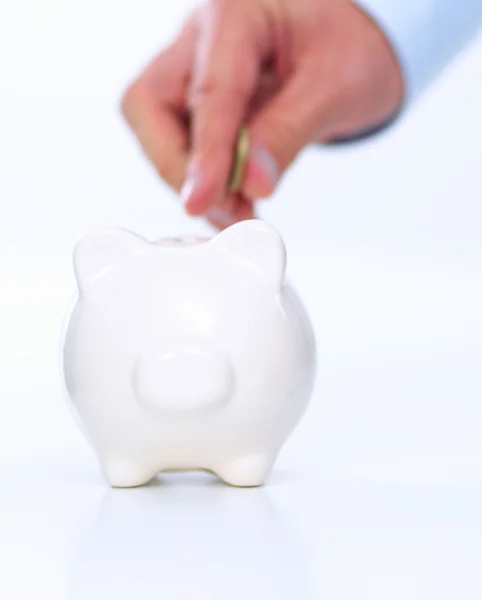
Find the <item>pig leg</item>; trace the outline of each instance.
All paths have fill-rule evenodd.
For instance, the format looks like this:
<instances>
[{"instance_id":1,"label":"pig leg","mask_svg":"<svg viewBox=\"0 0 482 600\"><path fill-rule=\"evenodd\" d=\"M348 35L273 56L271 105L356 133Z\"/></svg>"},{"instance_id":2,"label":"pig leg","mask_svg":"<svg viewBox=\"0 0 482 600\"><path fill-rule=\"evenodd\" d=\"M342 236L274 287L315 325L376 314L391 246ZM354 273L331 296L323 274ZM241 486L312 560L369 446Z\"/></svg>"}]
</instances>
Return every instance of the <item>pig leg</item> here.
<instances>
[{"instance_id":1,"label":"pig leg","mask_svg":"<svg viewBox=\"0 0 482 600\"><path fill-rule=\"evenodd\" d=\"M118 488L126 488L142 486L149 482L157 475L158 469L149 464L145 464L138 459L131 457L122 456L115 454L111 454L104 457L102 461L102 469L107 480L111 487Z\"/></svg>"},{"instance_id":2,"label":"pig leg","mask_svg":"<svg viewBox=\"0 0 482 600\"><path fill-rule=\"evenodd\" d=\"M271 472L276 456L273 454L248 454L222 465L215 471L219 478L229 485L236 487L258 487L263 485Z\"/></svg>"}]
</instances>

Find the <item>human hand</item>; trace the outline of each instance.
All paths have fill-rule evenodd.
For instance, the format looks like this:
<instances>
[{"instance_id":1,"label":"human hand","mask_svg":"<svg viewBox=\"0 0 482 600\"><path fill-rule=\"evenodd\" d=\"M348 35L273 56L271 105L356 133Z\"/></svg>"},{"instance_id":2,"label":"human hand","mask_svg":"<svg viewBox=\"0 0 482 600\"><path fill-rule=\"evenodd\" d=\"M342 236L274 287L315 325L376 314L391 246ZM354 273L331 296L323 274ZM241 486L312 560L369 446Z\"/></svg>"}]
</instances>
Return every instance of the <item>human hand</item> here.
<instances>
[{"instance_id":1,"label":"human hand","mask_svg":"<svg viewBox=\"0 0 482 600\"><path fill-rule=\"evenodd\" d=\"M126 91L122 103L123 113L148 158L171 187L181 193L186 211L192 215L205 215L215 227L221 229L237 221L254 217L254 201L271 196L284 173L307 145L316 142L326 143L382 124L393 116L401 105L404 90L402 72L391 46L378 26L358 7L349 0L210 0L191 15L175 40L154 59ZM242 124L248 124L251 148L240 193L231 194L226 191L237 134Z\"/></svg>"}]
</instances>

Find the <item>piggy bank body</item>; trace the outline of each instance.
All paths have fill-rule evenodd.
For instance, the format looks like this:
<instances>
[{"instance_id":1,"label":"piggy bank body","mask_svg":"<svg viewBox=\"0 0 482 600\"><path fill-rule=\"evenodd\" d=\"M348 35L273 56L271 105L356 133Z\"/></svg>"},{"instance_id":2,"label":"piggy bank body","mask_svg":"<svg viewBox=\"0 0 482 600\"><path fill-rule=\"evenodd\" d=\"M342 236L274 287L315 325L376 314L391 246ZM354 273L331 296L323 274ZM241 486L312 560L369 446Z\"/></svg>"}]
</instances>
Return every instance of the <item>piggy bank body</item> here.
<instances>
[{"instance_id":1,"label":"piggy bank body","mask_svg":"<svg viewBox=\"0 0 482 600\"><path fill-rule=\"evenodd\" d=\"M284 244L277 232L263 221L247 221L228 228L211 239L173 239L152 243L126 231L99 231L86 236L76 247L74 263L79 293L65 332L63 366L68 393L83 429L98 456L107 481L114 487L130 487L145 484L160 472L174 470L207 470L232 486L257 486L265 483L280 450L307 408L315 377L315 341L309 317L291 285L285 279L286 258Z\"/></svg>"}]
</instances>

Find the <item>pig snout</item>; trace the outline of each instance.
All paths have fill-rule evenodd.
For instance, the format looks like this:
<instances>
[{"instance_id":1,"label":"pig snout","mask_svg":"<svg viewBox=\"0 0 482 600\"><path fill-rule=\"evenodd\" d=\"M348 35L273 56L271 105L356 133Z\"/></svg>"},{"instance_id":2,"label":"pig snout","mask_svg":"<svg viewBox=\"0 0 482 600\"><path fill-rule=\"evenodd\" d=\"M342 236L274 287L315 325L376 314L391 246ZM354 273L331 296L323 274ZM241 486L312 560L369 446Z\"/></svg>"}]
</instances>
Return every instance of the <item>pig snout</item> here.
<instances>
[{"instance_id":1,"label":"pig snout","mask_svg":"<svg viewBox=\"0 0 482 600\"><path fill-rule=\"evenodd\" d=\"M137 400L144 407L163 412L183 414L193 412L218 410L228 403L232 394L233 378L233 370L229 360L216 346L212 341L201 336L184 336L179 339L162 340L143 352L136 362L133 375L133 386Z\"/></svg>"}]
</instances>

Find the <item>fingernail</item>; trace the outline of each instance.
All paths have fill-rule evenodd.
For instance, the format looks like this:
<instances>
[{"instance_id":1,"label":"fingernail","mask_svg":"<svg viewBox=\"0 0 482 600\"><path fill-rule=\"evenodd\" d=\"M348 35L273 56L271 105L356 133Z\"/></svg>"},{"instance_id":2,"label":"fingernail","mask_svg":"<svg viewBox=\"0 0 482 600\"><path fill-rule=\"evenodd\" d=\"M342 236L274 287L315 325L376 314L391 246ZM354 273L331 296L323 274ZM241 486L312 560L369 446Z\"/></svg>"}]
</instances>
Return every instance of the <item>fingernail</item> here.
<instances>
[{"instance_id":1,"label":"fingernail","mask_svg":"<svg viewBox=\"0 0 482 600\"><path fill-rule=\"evenodd\" d=\"M181 191L181 201L183 205L187 204L194 190L195 186L195 178L193 174L190 174L186 179Z\"/></svg>"},{"instance_id":2,"label":"fingernail","mask_svg":"<svg viewBox=\"0 0 482 600\"><path fill-rule=\"evenodd\" d=\"M235 224L235 220L232 215L220 208L215 206L211 206L206 213L207 218L225 227Z\"/></svg>"},{"instance_id":3,"label":"fingernail","mask_svg":"<svg viewBox=\"0 0 482 600\"><path fill-rule=\"evenodd\" d=\"M280 170L276 160L272 154L264 147L257 145L253 145L251 152L251 160L253 160L264 173L272 185L275 186L280 178Z\"/></svg>"},{"instance_id":4,"label":"fingernail","mask_svg":"<svg viewBox=\"0 0 482 600\"><path fill-rule=\"evenodd\" d=\"M185 181L183 186L181 190L181 201L185 207L189 202L191 197L196 186L198 178L198 171L195 163L192 160L188 165L185 174Z\"/></svg>"}]
</instances>

